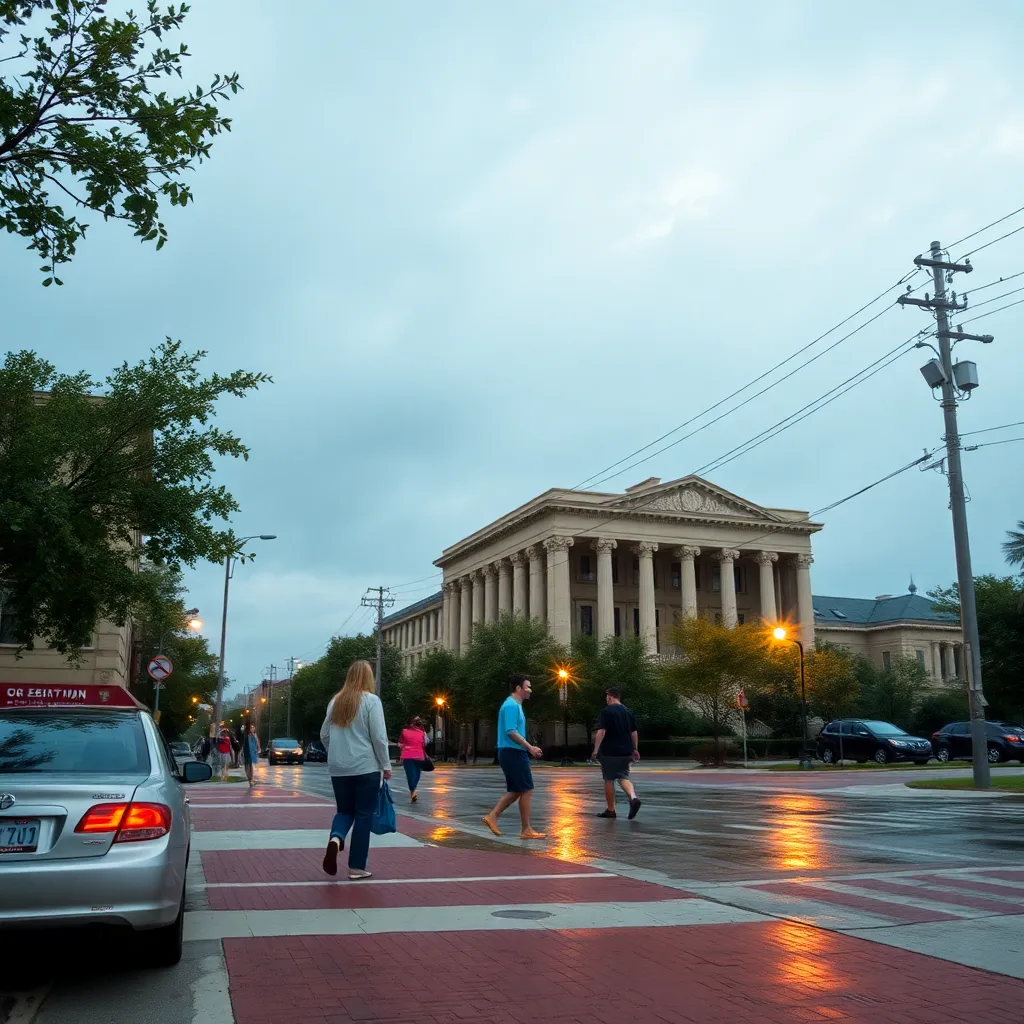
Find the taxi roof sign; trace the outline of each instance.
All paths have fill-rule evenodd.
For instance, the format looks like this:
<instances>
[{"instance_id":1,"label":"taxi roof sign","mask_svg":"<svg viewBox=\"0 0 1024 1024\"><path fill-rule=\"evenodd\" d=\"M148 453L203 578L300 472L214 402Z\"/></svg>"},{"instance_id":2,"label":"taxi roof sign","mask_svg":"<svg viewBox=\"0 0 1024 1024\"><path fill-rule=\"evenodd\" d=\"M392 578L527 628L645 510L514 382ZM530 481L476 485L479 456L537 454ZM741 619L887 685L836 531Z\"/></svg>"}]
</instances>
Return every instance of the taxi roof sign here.
<instances>
[{"instance_id":1,"label":"taxi roof sign","mask_svg":"<svg viewBox=\"0 0 1024 1024\"><path fill-rule=\"evenodd\" d=\"M149 710L140 702L122 686L107 684L28 684L0 683L0 709L13 708L113 708L137 710Z\"/></svg>"}]
</instances>

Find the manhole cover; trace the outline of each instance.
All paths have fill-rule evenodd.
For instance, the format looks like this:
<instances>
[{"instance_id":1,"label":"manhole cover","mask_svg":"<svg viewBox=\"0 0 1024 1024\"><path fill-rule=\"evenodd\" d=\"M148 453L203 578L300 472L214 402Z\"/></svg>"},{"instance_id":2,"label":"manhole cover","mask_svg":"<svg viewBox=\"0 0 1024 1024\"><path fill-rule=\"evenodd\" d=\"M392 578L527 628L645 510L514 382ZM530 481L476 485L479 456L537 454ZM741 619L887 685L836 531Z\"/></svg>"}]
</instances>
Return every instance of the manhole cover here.
<instances>
[{"instance_id":1,"label":"manhole cover","mask_svg":"<svg viewBox=\"0 0 1024 1024\"><path fill-rule=\"evenodd\" d=\"M499 918L504 918L534 920L551 917L553 915L548 912L532 910L504 910L502 911L492 912L491 916Z\"/></svg>"}]
</instances>

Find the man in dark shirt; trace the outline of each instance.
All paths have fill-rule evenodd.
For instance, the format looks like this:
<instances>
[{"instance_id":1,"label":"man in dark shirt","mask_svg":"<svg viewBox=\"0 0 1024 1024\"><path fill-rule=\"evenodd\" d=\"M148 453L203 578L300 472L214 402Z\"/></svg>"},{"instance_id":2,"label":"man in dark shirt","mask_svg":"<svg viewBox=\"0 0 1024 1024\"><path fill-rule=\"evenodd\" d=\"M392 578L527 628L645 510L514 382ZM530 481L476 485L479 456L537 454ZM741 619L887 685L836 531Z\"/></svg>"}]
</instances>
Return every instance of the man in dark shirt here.
<instances>
[{"instance_id":1,"label":"man in dark shirt","mask_svg":"<svg viewBox=\"0 0 1024 1024\"><path fill-rule=\"evenodd\" d=\"M597 816L605 818L617 817L614 805L615 793L614 787L617 781L629 800L629 819L634 819L641 805L629 776L631 763L639 761L637 725L633 713L621 703L621 695L619 689L609 688L605 693L606 705L601 714L594 740L593 759L598 759L601 765L607 809Z\"/></svg>"}]
</instances>

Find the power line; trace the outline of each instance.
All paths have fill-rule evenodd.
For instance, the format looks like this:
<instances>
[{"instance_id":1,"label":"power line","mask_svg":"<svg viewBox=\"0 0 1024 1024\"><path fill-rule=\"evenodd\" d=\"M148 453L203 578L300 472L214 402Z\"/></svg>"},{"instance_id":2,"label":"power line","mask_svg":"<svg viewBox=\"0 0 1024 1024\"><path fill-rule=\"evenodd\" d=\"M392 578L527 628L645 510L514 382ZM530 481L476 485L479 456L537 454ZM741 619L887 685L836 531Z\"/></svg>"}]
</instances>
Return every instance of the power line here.
<instances>
[{"instance_id":1,"label":"power line","mask_svg":"<svg viewBox=\"0 0 1024 1024\"><path fill-rule=\"evenodd\" d=\"M960 325L971 323L995 314L1024 303L1024 298L993 310L989 311L978 316L959 321Z\"/></svg>"},{"instance_id":2,"label":"power line","mask_svg":"<svg viewBox=\"0 0 1024 1024\"><path fill-rule=\"evenodd\" d=\"M1024 206L1009 213L950 244L950 248L954 248L966 241L982 233L1020 213L1024 212Z\"/></svg>"},{"instance_id":3,"label":"power line","mask_svg":"<svg viewBox=\"0 0 1024 1024\"><path fill-rule=\"evenodd\" d=\"M612 470L695 422L767 378L787 364L841 328L897 288L905 284L918 272L919 268L915 268L844 319L767 370L740 388L652 441L598 472L590 475L571 489L579 490L586 486L593 487L645 462L703 429L775 387L809 364L858 332L888 311L888 307L820 353L764 389L715 419L642 460L631 464L618 473L610 474Z\"/></svg>"},{"instance_id":4,"label":"power line","mask_svg":"<svg viewBox=\"0 0 1024 1024\"><path fill-rule=\"evenodd\" d=\"M1023 225L973 249L959 257L957 262L961 262L968 257L1020 232L1024 230L1024 225Z\"/></svg>"},{"instance_id":5,"label":"power line","mask_svg":"<svg viewBox=\"0 0 1024 1024\"><path fill-rule=\"evenodd\" d=\"M401 584L389 589L394 592L413 585L434 579L439 576L443 575L443 573L439 571L434 573L429 576L418 579Z\"/></svg>"},{"instance_id":6,"label":"power line","mask_svg":"<svg viewBox=\"0 0 1024 1024\"><path fill-rule=\"evenodd\" d=\"M1019 437L1015 438L1011 438L977 444L964 447L963 451L974 451L981 448L1015 442L1024 441L1024 437Z\"/></svg>"},{"instance_id":7,"label":"power line","mask_svg":"<svg viewBox=\"0 0 1024 1024\"><path fill-rule=\"evenodd\" d=\"M973 304L969 307L973 310L994 302L996 302L1009 296L1024 291L1024 286L1022 286L1003 293L979 303Z\"/></svg>"},{"instance_id":8,"label":"power line","mask_svg":"<svg viewBox=\"0 0 1024 1024\"><path fill-rule=\"evenodd\" d=\"M964 290L964 297L1000 284L1005 283L1020 276L1024 275L1024 270L1016 273L999 278L984 285L976 287L969 287Z\"/></svg>"},{"instance_id":9,"label":"power line","mask_svg":"<svg viewBox=\"0 0 1024 1024\"><path fill-rule=\"evenodd\" d=\"M971 436L982 433L986 433L1018 426L1024 426L1024 421L1019 421L1017 422L966 432L961 432L960 436L962 437Z\"/></svg>"}]
</instances>

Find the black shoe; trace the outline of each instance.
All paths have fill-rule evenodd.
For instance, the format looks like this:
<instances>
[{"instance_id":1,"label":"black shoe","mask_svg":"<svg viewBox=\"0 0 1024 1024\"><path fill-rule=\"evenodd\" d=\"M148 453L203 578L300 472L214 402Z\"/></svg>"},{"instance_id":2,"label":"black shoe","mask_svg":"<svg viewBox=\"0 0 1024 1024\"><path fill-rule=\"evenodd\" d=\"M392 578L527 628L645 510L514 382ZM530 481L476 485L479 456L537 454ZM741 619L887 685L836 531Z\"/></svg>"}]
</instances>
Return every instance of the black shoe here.
<instances>
[{"instance_id":1,"label":"black shoe","mask_svg":"<svg viewBox=\"0 0 1024 1024\"><path fill-rule=\"evenodd\" d=\"M641 800L638 798L633 798L630 802L630 807L628 817L629 820L634 819L641 806Z\"/></svg>"},{"instance_id":2,"label":"black shoe","mask_svg":"<svg viewBox=\"0 0 1024 1024\"><path fill-rule=\"evenodd\" d=\"M333 838L329 840L322 864L324 872L332 876L337 875L337 863L339 852L345 848L343 839L339 845Z\"/></svg>"},{"instance_id":3,"label":"black shoe","mask_svg":"<svg viewBox=\"0 0 1024 1024\"><path fill-rule=\"evenodd\" d=\"M616 818L617 816L615 811L606 810L596 815L600 818Z\"/></svg>"}]
</instances>

